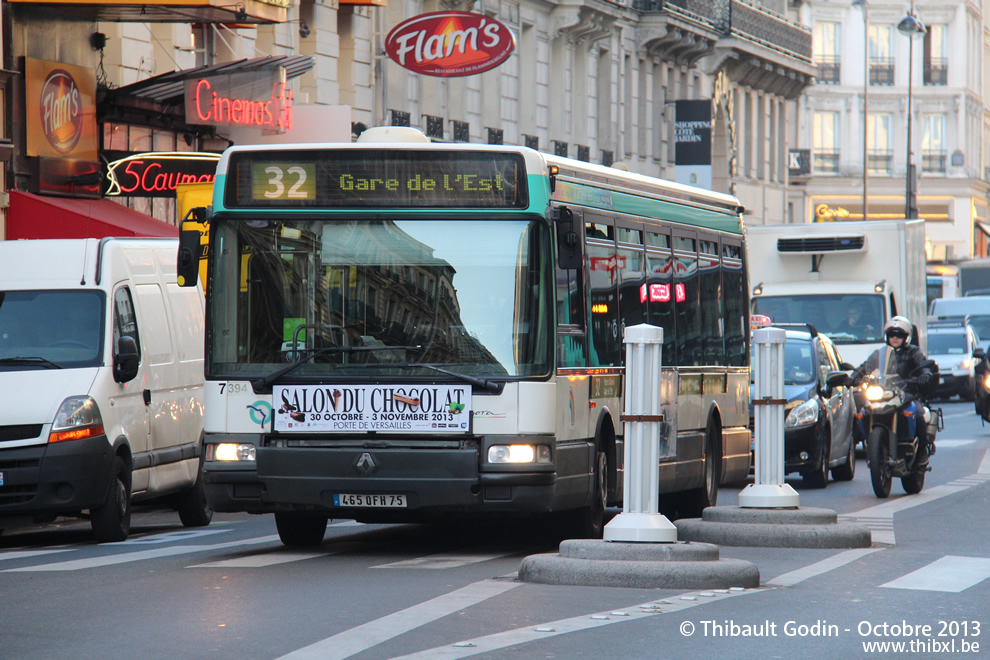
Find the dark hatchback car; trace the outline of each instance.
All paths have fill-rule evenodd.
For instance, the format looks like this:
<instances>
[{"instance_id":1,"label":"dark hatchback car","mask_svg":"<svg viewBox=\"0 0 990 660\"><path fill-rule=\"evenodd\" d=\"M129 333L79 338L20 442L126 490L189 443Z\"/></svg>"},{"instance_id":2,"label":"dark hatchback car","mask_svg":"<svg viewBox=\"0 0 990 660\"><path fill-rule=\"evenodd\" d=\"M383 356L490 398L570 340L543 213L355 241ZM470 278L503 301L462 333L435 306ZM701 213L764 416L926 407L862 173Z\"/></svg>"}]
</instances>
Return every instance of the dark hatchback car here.
<instances>
[{"instance_id":1,"label":"dark hatchback car","mask_svg":"<svg viewBox=\"0 0 990 660\"><path fill-rule=\"evenodd\" d=\"M824 488L827 484L829 470L835 481L853 480L855 472L855 441L853 431L856 410L852 389L839 383L852 367L842 363L835 346L827 336L819 334L813 326L805 324L774 324L770 326L786 330L786 342L784 347L785 433L784 474L800 473L806 486L813 488Z\"/></svg>"}]
</instances>

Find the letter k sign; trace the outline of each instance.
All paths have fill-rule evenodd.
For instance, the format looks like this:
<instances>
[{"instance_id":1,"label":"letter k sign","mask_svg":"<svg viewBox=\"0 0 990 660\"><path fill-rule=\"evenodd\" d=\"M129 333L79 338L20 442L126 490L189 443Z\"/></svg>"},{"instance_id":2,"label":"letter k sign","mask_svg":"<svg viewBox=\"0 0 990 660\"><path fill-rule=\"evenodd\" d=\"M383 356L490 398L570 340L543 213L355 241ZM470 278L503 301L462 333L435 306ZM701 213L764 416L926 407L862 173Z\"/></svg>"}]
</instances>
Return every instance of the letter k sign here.
<instances>
[{"instance_id":1,"label":"letter k sign","mask_svg":"<svg viewBox=\"0 0 990 660\"><path fill-rule=\"evenodd\" d=\"M788 154L789 158L789 169L801 169L801 164L800 153L792 151Z\"/></svg>"}]
</instances>

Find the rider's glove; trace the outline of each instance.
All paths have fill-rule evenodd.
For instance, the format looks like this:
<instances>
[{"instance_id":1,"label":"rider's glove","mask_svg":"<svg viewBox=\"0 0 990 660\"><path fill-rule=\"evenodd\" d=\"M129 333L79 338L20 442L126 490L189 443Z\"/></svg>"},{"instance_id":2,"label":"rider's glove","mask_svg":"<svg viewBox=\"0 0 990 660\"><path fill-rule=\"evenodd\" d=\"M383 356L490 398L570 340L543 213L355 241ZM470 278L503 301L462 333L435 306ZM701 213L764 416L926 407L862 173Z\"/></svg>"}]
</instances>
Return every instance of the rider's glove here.
<instances>
[{"instance_id":1,"label":"rider's glove","mask_svg":"<svg viewBox=\"0 0 990 660\"><path fill-rule=\"evenodd\" d=\"M918 378L918 385L923 388L927 388L932 382L933 378L932 374L928 373L922 373Z\"/></svg>"}]
</instances>

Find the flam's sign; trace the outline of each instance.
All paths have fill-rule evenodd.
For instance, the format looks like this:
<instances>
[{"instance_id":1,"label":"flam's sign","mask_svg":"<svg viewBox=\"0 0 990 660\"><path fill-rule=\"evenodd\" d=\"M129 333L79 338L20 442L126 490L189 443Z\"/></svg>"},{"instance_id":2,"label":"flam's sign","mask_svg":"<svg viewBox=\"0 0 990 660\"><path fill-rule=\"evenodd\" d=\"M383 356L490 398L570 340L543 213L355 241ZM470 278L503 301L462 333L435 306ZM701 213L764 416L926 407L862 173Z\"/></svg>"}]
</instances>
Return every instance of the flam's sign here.
<instances>
[{"instance_id":1,"label":"flam's sign","mask_svg":"<svg viewBox=\"0 0 990 660\"><path fill-rule=\"evenodd\" d=\"M391 59L401 66L415 73L440 77L451 77L475 75L495 68L507 59L515 47L515 37L506 26L493 18L475 13L451 11L422 14L402 22L390 31L386 38L386 52Z\"/></svg>"}]
</instances>

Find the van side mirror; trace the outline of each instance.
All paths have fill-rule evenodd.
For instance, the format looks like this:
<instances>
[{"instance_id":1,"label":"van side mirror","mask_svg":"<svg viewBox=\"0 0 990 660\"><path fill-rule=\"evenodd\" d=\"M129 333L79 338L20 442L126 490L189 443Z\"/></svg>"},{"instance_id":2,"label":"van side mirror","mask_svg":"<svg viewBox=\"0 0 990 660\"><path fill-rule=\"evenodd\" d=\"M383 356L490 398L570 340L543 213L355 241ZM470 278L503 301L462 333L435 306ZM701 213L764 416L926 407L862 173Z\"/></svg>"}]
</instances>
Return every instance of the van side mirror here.
<instances>
[{"instance_id":1,"label":"van side mirror","mask_svg":"<svg viewBox=\"0 0 990 660\"><path fill-rule=\"evenodd\" d=\"M976 359L981 360L985 359L986 354L983 348L978 347L973 350L972 356Z\"/></svg>"},{"instance_id":2,"label":"van side mirror","mask_svg":"<svg viewBox=\"0 0 990 660\"><path fill-rule=\"evenodd\" d=\"M567 270L580 270L583 260L581 244L580 228L575 220L573 212L569 208L562 206L551 209L550 214L555 227L555 231L557 238L557 264L560 269Z\"/></svg>"},{"instance_id":3,"label":"van side mirror","mask_svg":"<svg viewBox=\"0 0 990 660\"><path fill-rule=\"evenodd\" d=\"M133 337L127 336L123 336L118 339L113 358L114 362L113 370L114 376L114 380L119 383L125 383L135 378L138 372L139 362L139 356L136 342Z\"/></svg>"},{"instance_id":4,"label":"van side mirror","mask_svg":"<svg viewBox=\"0 0 990 660\"><path fill-rule=\"evenodd\" d=\"M207 218L207 209L203 207L197 207L190 210L180 224L179 245L177 259L177 282L180 287L195 287L198 280L200 261L203 251L201 243L202 230L195 225L205 226Z\"/></svg>"}]
</instances>

